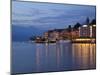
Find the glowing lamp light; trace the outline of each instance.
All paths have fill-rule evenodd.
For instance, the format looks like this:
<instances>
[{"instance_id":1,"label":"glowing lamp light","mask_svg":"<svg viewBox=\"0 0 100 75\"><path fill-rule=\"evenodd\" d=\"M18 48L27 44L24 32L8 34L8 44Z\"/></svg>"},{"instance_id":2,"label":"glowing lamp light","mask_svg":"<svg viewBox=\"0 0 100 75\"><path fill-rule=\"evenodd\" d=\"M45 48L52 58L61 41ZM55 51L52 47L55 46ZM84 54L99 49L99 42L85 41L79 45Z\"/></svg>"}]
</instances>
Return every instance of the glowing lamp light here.
<instances>
[{"instance_id":1,"label":"glowing lamp light","mask_svg":"<svg viewBox=\"0 0 100 75\"><path fill-rule=\"evenodd\" d=\"M83 27L87 27L87 25L83 25Z\"/></svg>"},{"instance_id":2,"label":"glowing lamp light","mask_svg":"<svg viewBox=\"0 0 100 75\"><path fill-rule=\"evenodd\" d=\"M96 27L96 25L93 25L93 27Z\"/></svg>"}]
</instances>

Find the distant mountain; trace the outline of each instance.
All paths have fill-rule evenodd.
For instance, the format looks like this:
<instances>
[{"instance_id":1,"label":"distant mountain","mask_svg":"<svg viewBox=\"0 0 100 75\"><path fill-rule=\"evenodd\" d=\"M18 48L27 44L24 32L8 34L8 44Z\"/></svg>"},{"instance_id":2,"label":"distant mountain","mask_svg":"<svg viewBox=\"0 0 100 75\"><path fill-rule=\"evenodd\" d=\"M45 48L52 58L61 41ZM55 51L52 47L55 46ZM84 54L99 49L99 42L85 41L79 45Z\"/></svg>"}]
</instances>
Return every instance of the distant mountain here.
<instances>
[{"instance_id":1,"label":"distant mountain","mask_svg":"<svg viewBox=\"0 0 100 75\"><path fill-rule=\"evenodd\" d=\"M30 26L32 27L25 27L14 25L12 25L12 41L28 41L30 37L35 36L39 36L43 35L43 33L47 30L43 29L34 27Z\"/></svg>"}]
</instances>

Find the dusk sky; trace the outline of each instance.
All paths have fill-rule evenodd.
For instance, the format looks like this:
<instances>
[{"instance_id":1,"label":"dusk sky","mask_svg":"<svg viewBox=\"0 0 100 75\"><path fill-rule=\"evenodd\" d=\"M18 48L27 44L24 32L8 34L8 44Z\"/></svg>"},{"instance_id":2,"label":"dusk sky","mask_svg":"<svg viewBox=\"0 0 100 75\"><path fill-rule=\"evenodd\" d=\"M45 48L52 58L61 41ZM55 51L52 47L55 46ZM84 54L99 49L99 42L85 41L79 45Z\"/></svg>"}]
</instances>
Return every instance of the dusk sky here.
<instances>
[{"instance_id":1,"label":"dusk sky","mask_svg":"<svg viewBox=\"0 0 100 75\"><path fill-rule=\"evenodd\" d=\"M22 41L29 40L30 37L35 36L40 36L44 34L47 30L54 29L67 28L69 24L70 25L73 25L77 23L78 22L82 24L85 24L87 16L88 18L89 16L90 20L95 19L95 15L96 11L95 10L95 6L78 5L62 4L46 3L30 2L12 1L12 35L13 41Z\"/></svg>"},{"instance_id":2,"label":"dusk sky","mask_svg":"<svg viewBox=\"0 0 100 75\"><path fill-rule=\"evenodd\" d=\"M36 27L47 28L47 29L49 28L53 29L51 28L63 28L68 26L69 25L73 25L77 22L83 23L84 24L87 17L91 18L89 19L94 19L95 17L95 12L96 14L95 7L96 6L86 6L76 5L62 4L58 4L44 3L28 2L12 1L12 23L13 25L25 27L30 26Z\"/></svg>"}]
</instances>

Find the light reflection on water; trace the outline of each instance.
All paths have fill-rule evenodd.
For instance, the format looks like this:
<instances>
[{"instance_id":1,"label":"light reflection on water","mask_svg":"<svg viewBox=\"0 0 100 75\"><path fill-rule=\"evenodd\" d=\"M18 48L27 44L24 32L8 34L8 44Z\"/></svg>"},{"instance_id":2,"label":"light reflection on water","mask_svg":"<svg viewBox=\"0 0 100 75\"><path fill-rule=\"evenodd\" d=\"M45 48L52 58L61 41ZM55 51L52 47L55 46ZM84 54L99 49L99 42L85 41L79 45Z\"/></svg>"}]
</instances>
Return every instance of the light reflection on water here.
<instances>
[{"instance_id":1,"label":"light reflection on water","mask_svg":"<svg viewBox=\"0 0 100 75\"><path fill-rule=\"evenodd\" d=\"M82 69L95 68L96 60L96 49L95 51L96 47L95 49L96 45L94 44L73 44L72 47L73 49L72 50L73 54L72 52L73 56L73 63L78 65L75 67L78 67L80 69L81 68Z\"/></svg>"},{"instance_id":2,"label":"light reflection on water","mask_svg":"<svg viewBox=\"0 0 100 75\"><path fill-rule=\"evenodd\" d=\"M81 44L74 43L76 44L68 43L64 42L63 44L63 42L61 43L44 44L27 43L13 43L12 58L12 73L24 73L35 72L39 72L56 71L63 71L83 69L95 69L96 64L94 63L96 63L95 59L96 61L96 47L95 49L96 45L94 44L83 44L79 43Z\"/></svg>"}]
</instances>

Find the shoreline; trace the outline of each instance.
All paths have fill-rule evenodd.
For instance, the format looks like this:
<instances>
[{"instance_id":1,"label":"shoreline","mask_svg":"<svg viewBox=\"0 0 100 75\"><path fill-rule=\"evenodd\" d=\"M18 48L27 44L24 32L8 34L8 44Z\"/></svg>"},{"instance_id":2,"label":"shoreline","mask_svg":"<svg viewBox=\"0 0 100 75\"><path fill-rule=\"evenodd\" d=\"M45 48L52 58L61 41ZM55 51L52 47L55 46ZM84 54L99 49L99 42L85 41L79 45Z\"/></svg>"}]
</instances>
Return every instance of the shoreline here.
<instances>
[{"instance_id":1,"label":"shoreline","mask_svg":"<svg viewBox=\"0 0 100 75\"><path fill-rule=\"evenodd\" d=\"M54 41L50 40L46 41L42 41L34 40L35 43L59 43L63 42L70 43L91 43L96 44L96 39L94 38L76 38L78 39L73 39L69 40L71 39L65 40L56 40ZM31 42L33 42L32 40Z\"/></svg>"}]
</instances>

